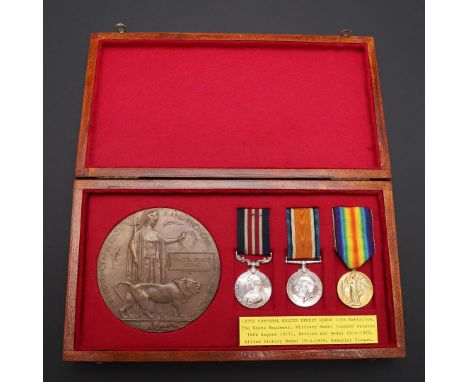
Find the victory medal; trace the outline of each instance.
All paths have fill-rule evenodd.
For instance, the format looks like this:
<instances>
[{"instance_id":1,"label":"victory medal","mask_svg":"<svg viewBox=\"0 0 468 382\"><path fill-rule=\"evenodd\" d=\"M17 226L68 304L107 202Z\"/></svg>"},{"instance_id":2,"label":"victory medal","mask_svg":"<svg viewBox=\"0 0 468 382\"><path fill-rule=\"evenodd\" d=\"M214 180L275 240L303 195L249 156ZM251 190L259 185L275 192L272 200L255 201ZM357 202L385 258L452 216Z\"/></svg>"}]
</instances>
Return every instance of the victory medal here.
<instances>
[{"instance_id":1,"label":"victory medal","mask_svg":"<svg viewBox=\"0 0 468 382\"><path fill-rule=\"evenodd\" d=\"M286 212L287 216L287 229L288 247L286 259L286 263L301 264L301 268L290 277L287 283L287 293L290 300L295 304L301 307L309 307L315 305L321 298L323 291L323 287L320 278L314 273L306 268L306 264L321 262L319 232L319 215L318 208L287 208Z\"/></svg>"},{"instance_id":2,"label":"victory medal","mask_svg":"<svg viewBox=\"0 0 468 382\"><path fill-rule=\"evenodd\" d=\"M271 296L272 290L271 284L267 276L257 269L260 264L264 264L270 262L272 258L272 254L270 250L269 225L269 209L263 208L258 209L246 208L237 208L237 249L235 252L236 259L247 264L251 268L239 276L235 284L235 295L240 304L248 308L258 308L267 303ZM243 255L257 255L261 258L256 261L251 261Z\"/></svg>"},{"instance_id":3,"label":"victory medal","mask_svg":"<svg viewBox=\"0 0 468 382\"><path fill-rule=\"evenodd\" d=\"M340 279L337 286L337 292L340 299L344 304L352 308L360 308L366 306L372 298L373 294L373 286L369 277L363 273L356 270L360 267L375 254L375 245L373 235L373 227L372 214L370 209L365 207L333 207L333 217L335 240L335 246L337 253L346 266L351 271L343 275Z\"/></svg>"}]
</instances>

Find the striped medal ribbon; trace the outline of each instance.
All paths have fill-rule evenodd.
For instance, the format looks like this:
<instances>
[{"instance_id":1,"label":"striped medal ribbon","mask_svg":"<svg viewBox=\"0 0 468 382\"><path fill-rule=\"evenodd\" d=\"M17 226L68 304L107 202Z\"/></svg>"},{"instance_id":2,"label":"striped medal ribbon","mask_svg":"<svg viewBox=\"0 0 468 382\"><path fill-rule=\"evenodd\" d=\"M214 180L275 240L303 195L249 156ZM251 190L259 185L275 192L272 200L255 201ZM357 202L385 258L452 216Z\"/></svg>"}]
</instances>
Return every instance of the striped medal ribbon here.
<instances>
[{"instance_id":1,"label":"striped medal ribbon","mask_svg":"<svg viewBox=\"0 0 468 382\"><path fill-rule=\"evenodd\" d=\"M269 222L269 208L237 208L237 251L239 254L250 255L270 255Z\"/></svg>"},{"instance_id":2,"label":"striped medal ribbon","mask_svg":"<svg viewBox=\"0 0 468 382\"><path fill-rule=\"evenodd\" d=\"M288 261L295 260L312 262L313 261L319 262L321 259L320 251L319 216L318 208L287 208L286 214L287 224L287 238L288 244L287 259Z\"/></svg>"},{"instance_id":3,"label":"striped medal ribbon","mask_svg":"<svg viewBox=\"0 0 468 382\"><path fill-rule=\"evenodd\" d=\"M375 247L373 235L373 222L371 210L365 207L333 207L333 216L335 239L335 246L337 253L348 269L356 269L360 267L375 254Z\"/></svg>"},{"instance_id":4,"label":"striped medal ribbon","mask_svg":"<svg viewBox=\"0 0 468 382\"><path fill-rule=\"evenodd\" d=\"M321 263L320 242L320 231L319 212L318 208L286 208L287 237L288 249L287 247L286 263L301 264L301 268L289 278L287 285L287 292L288 296L293 303L302 307L309 307L317 303L321 298L323 291L323 287L320 278L313 272L306 268L306 264L311 263Z\"/></svg>"},{"instance_id":5,"label":"striped medal ribbon","mask_svg":"<svg viewBox=\"0 0 468 382\"><path fill-rule=\"evenodd\" d=\"M373 295L373 287L370 278L363 273L356 270L375 255L375 246L373 234L373 221L371 209L366 207L354 206L356 207L333 207L333 220L336 252L346 266L352 272L347 272L340 278L337 288L338 294L343 303L348 306L354 308L359 308L368 304Z\"/></svg>"},{"instance_id":6,"label":"striped medal ribbon","mask_svg":"<svg viewBox=\"0 0 468 382\"><path fill-rule=\"evenodd\" d=\"M270 214L268 208L237 208L237 247L235 254L238 261L245 263L249 266L249 270L240 275L236 281L235 286L235 295L238 301L244 306L250 308L258 308L267 303L271 296L272 290L271 284L267 276L257 269L261 264L270 262L272 257L270 246L269 220ZM250 255L261 257L257 261L253 261L246 257Z\"/></svg>"}]
</instances>

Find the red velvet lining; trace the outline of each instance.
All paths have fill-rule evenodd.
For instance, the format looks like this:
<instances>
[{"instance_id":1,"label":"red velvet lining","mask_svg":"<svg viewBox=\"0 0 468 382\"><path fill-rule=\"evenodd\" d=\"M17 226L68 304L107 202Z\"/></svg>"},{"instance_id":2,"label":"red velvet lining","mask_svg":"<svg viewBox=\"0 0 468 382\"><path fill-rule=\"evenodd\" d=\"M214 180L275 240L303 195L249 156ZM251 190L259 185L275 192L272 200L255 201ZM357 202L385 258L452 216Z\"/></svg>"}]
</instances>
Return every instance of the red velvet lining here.
<instances>
[{"instance_id":1,"label":"red velvet lining","mask_svg":"<svg viewBox=\"0 0 468 382\"><path fill-rule=\"evenodd\" d=\"M97 63L86 159L86 167L177 168L294 168L380 169L380 163L367 44L229 41L104 40L100 43Z\"/></svg>"},{"instance_id":2,"label":"red velvet lining","mask_svg":"<svg viewBox=\"0 0 468 382\"><path fill-rule=\"evenodd\" d=\"M99 190L95 191L85 191L83 200L82 223L77 297L75 350L82 350L243 350L238 345L238 316L377 314L378 320L379 343L374 345L318 346L286 347L290 349L335 348L396 347L394 315L382 192L300 191L189 191L133 191ZM114 226L126 216L139 210L156 206L176 208L190 214L200 221L211 233L217 245L221 261L221 277L218 290L212 302L203 315L183 329L167 333L146 333L128 326L115 317L107 307L100 294L97 283L97 258L103 241ZM360 269L371 277L374 287L374 296L368 306L358 310L346 307L339 300L336 291L337 280L347 270L334 251L331 208L339 205L346 206L359 205L371 208L374 215L376 255ZM252 310L241 306L235 298L233 290L234 282L238 275L248 268L234 259L234 250L236 243L236 207L271 207L271 244L274 255L271 263L261 267L262 272L268 275L273 285L272 299L263 308ZM285 291L286 280L297 270L297 265L285 265L284 258L286 244L285 207L315 206L320 208L321 240L323 264L314 264L310 268L320 276L324 287L324 296L315 306L307 309L297 307L290 302Z\"/></svg>"}]
</instances>

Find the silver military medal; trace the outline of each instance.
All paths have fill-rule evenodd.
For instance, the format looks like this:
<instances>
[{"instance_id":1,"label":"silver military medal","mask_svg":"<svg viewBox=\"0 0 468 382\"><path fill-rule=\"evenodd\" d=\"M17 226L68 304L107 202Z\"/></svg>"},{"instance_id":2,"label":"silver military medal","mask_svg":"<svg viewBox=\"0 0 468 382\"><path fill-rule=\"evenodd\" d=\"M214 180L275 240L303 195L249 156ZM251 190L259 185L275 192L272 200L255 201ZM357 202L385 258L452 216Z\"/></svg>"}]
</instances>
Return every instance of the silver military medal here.
<instances>
[{"instance_id":1,"label":"silver military medal","mask_svg":"<svg viewBox=\"0 0 468 382\"><path fill-rule=\"evenodd\" d=\"M320 299L323 293L323 286L319 277L313 272L306 268L306 264L321 263L319 235L319 217L317 208L287 208L287 217L288 249L285 261L289 264L300 264L302 267L289 278L286 289L289 299L295 304L301 307L310 307L316 304Z\"/></svg>"},{"instance_id":2,"label":"silver military medal","mask_svg":"<svg viewBox=\"0 0 468 382\"><path fill-rule=\"evenodd\" d=\"M257 269L261 264L265 264L271 261L273 255L270 251L269 230L269 209L237 208L237 250L235 251L236 259L241 262L245 263L251 268L238 277L235 283L235 295L240 304L248 308L258 308L266 304L270 298L272 293L272 288L271 283L267 276ZM256 261L252 261L245 257L245 255L258 255L262 257Z\"/></svg>"}]
</instances>

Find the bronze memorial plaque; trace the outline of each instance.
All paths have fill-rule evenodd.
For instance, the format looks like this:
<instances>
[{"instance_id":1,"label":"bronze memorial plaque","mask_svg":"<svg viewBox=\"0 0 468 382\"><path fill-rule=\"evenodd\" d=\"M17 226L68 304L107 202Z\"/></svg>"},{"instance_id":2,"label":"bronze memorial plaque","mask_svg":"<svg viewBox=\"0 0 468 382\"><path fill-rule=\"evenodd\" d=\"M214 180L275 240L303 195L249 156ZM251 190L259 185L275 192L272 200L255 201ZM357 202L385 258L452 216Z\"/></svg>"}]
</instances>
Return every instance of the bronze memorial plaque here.
<instances>
[{"instance_id":1,"label":"bronze memorial plaque","mask_svg":"<svg viewBox=\"0 0 468 382\"><path fill-rule=\"evenodd\" d=\"M100 292L108 307L120 320L133 327L147 332L166 332L182 328L199 317L206 309L216 293L220 276L220 262L217 248L213 239L205 227L190 215L178 210L166 208L151 208L132 214L115 226L106 239L99 254L97 271Z\"/></svg>"}]
</instances>

